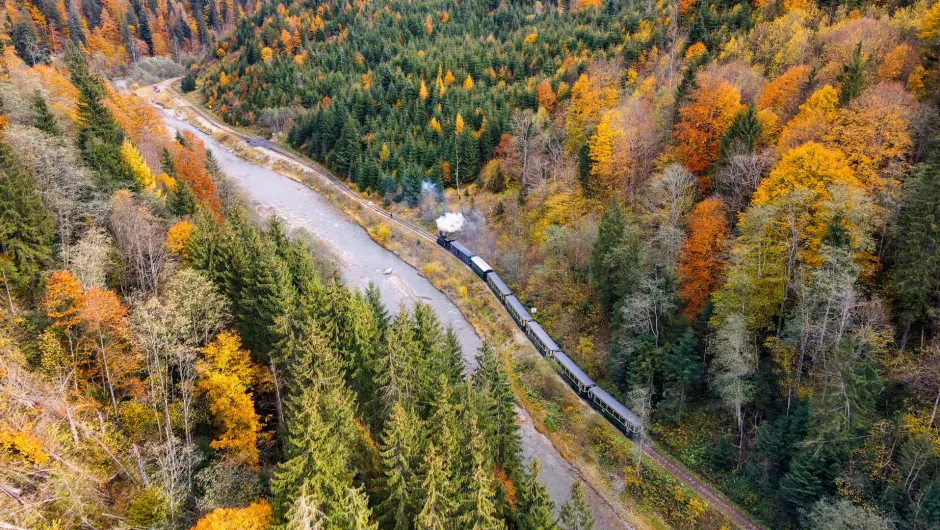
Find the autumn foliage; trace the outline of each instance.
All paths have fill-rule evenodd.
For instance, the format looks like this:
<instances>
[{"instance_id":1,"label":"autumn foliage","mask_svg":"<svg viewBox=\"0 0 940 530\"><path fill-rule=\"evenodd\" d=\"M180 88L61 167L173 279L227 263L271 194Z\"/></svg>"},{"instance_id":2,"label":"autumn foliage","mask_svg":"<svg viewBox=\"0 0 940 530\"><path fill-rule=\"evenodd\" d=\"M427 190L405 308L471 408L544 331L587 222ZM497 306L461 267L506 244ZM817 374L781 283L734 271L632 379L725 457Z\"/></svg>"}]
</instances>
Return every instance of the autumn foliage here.
<instances>
[{"instance_id":1,"label":"autumn foliage","mask_svg":"<svg viewBox=\"0 0 940 530\"><path fill-rule=\"evenodd\" d=\"M723 281L723 271L727 263L728 237L728 228L723 203L717 199L709 198L698 203L690 215L688 222L688 236L681 250L678 272L678 276L681 282L680 296L686 302L682 314L690 323L701 311L711 295Z\"/></svg>"},{"instance_id":2,"label":"autumn foliage","mask_svg":"<svg viewBox=\"0 0 940 530\"><path fill-rule=\"evenodd\" d=\"M252 467L257 467L259 459L259 450L258 446L261 422L255 411L250 388L261 381L261 370L251 362L249 352L241 348L241 340L238 334L227 332L218 335L215 340L203 349L204 359L197 365L200 376L197 383L198 390L206 396L217 433L210 445L221 452L227 460Z\"/></svg>"},{"instance_id":3,"label":"autumn foliage","mask_svg":"<svg viewBox=\"0 0 940 530\"><path fill-rule=\"evenodd\" d=\"M272 510L267 501L262 500L246 507L238 508L219 508L202 517L191 530L270 530L272 520Z\"/></svg>"},{"instance_id":4,"label":"autumn foliage","mask_svg":"<svg viewBox=\"0 0 940 530\"><path fill-rule=\"evenodd\" d=\"M688 169L701 176L718 160L720 140L733 122L735 117L743 108L738 90L725 81L706 78L701 83L699 88L692 94L690 103L680 109L678 122L674 132L680 157Z\"/></svg>"}]
</instances>

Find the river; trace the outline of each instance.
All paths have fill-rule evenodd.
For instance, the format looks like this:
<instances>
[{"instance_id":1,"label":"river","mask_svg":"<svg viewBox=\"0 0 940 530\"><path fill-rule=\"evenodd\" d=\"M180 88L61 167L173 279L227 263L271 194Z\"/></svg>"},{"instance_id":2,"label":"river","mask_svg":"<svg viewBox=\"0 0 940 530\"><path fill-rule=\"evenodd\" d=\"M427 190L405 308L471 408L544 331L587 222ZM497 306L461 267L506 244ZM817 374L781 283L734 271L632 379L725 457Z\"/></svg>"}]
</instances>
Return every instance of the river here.
<instances>
[{"instance_id":1,"label":"river","mask_svg":"<svg viewBox=\"0 0 940 530\"><path fill-rule=\"evenodd\" d=\"M411 309L418 300L428 304L435 310L442 323L453 327L459 337L468 366L475 366L474 357L482 342L474 329L450 300L412 267L373 241L363 228L314 190L264 167L246 161L188 123L177 119L172 111L156 106L170 130L188 130L200 138L212 152L224 172L240 186L256 211L262 216L277 215L292 229L302 228L327 245L338 258L343 278L348 285L364 288L371 282L378 286L384 303L392 312L403 304ZM527 412L519 407L518 417L524 457L527 461L536 455L543 467L540 479L556 504L556 513L567 500L573 479L580 479L574 467L562 457L546 436L536 430ZM587 487L588 499L597 522L595 529L630 528L593 489Z\"/></svg>"}]
</instances>

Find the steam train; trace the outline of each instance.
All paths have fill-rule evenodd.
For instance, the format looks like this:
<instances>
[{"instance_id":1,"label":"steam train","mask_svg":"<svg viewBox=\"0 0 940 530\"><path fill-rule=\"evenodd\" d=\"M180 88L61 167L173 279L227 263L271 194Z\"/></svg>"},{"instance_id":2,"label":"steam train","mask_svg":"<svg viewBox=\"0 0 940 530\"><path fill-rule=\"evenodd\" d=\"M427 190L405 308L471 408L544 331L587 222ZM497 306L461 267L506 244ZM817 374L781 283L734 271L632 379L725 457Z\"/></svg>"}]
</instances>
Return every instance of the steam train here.
<instances>
[{"instance_id":1,"label":"steam train","mask_svg":"<svg viewBox=\"0 0 940 530\"><path fill-rule=\"evenodd\" d=\"M559 347L543 328L534 319L494 270L481 257L474 254L464 245L440 232L436 241L441 246L470 268L487 283L497 298L504 306L517 324L543 356L554 360L559 371L575 392L611 421L628 436L634 437L643 425L634 413L593 382L591 378L572 360Z\"/></svg>"}]
</instances>

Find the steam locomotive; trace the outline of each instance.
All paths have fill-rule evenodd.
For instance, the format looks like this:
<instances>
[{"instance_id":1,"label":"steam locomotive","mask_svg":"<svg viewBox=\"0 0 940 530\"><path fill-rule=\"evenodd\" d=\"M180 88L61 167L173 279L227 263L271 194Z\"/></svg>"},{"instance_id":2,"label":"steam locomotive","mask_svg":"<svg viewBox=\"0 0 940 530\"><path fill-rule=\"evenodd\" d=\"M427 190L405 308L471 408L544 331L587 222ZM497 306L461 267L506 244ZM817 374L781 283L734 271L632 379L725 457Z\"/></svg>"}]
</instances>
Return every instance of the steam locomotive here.
<instances>
[{"instance_id":1,"label":"steam locomotive","mask_svg":"<svg viewBox=\"0 0 940 530\"><path fill-rule=\"evenodd\" d=\"M437 238L437 243L474 271L482 279L487 283L497 298L504 306L517 324L543 356L554 360L559 371L576 393L591 404L591 406L606 417L627 435L634 437L643 425L634 413L593 382L591 378L573 361L565 354L543 328L534 319L494 270L481 257L474 254L464 245L440 232Z\"/></svg>"}]
</instances>

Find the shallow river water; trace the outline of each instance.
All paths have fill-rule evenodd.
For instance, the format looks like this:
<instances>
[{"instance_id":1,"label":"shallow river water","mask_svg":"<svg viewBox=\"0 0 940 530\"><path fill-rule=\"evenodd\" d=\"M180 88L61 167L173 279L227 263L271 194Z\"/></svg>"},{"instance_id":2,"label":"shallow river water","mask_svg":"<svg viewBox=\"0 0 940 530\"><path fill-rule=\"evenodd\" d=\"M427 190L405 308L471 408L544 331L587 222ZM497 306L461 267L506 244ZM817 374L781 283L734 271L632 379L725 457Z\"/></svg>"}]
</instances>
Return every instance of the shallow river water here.
<instances>
[{"instance_id":1,"label":"shallow river water","mask_svg":"<svg viewBox=\"0 0 940 530\"><path fill-rule=\"evenodd\" d=\"M328 246L341 261L339 267L347 284L365 289L370 282L377 284L386 307L393 313L402 304L410 308L418 301L429 304L436 312L442 323L453 327L459 337L467 364L472 367L477 350L483 344L475 331L452 302L409 265L373 241L364 229L315 191L275 172L242 159L210 137L189 124L176 118L171 111L158 107L167 126L174 130L189 130L198 136L213 153L224 172L238 183L259 214L264 216L277 215L291 228L305 229ZM523 454L527 460L536 455L544 468L539 478L547 487L557 509L568 499L570 487L577 474L573 466L562 458L549 439L535 429L528 413L520 408L518 420L522 437ZM629 528L592 489L587 488L589 501L597 520L596 529Z\"/></svg>"}]
</instances>

